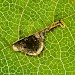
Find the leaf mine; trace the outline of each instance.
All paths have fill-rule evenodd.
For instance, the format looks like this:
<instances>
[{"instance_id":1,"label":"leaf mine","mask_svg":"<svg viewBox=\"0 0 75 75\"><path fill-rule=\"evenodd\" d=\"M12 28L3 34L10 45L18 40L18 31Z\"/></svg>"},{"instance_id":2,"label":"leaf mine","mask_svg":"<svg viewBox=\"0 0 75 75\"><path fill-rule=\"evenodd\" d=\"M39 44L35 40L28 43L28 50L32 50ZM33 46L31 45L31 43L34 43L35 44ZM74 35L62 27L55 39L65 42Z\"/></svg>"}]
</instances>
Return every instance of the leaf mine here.
<instances>
[{"instance_id":1,"label":"leaf mine","mask_svg":"<svg viewBox=\"0 0 75 75\"><path fill-rule=\"evenodd\" d=\"M48 27L47 27L44 29L29 36L22 39L21 39L13 44L13 48L15 52L16 51L29 55L36 56L40 54L44 48L44 33L48 32L59 25L63 28L65 27L65 23L61 20L58 21L53 23Z\"/></svg>"}]
</instances>

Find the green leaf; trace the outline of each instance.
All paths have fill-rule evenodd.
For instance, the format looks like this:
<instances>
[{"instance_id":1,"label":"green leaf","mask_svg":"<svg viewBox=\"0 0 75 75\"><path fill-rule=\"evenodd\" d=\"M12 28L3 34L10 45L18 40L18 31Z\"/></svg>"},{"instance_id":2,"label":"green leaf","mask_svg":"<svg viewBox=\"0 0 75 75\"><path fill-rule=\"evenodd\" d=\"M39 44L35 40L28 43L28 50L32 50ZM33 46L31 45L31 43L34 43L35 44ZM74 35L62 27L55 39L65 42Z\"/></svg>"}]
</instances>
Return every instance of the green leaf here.
<instances>
[{"instance_id":1,"label":"green leaf","mask_svg":"<svg viewBox=\"0 0 75 75\"><path fill-rule=\"evenodd\" d=\"M0 75L75 75L75 20L75 0L0 0ZM19 40L19 39L32 34L43 29L44 28L48 26L55 21L61 20L59 19L61 19L65 22L66 26L64 29L60 27L55 28L54 30L50 32L45 34L45 40L44 42L45 46L43 51L40 55L36 57L28 56L18 52L16 52L12 49L12 45L15 41Z\"/></svg>"}]
</instances>

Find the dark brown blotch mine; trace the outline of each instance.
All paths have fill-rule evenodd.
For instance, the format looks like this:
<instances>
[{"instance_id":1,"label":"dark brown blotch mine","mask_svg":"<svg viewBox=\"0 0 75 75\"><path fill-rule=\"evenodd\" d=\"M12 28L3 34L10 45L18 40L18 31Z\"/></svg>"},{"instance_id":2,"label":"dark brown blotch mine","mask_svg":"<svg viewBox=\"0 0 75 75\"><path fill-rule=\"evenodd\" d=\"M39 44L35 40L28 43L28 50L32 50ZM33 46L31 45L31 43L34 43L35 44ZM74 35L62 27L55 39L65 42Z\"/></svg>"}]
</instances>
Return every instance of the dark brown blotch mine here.
<instances>
[{"instance_id":1,"label":"dark brown blotch mine","mask_svg":"<svg viewBox=\"0 0 75 75\"><path fill-rule=\"evenodd\" d=\"M19 51L23 53L31 55L35 55L35 56L39 54L40 54L41 50L42 52L43 46L43 42L42 42L40 34L35 35L34 33L33 35L26 37L20 40L15 43L14 43L13 47L15 51Z\"/></svg>"}]
</instances>

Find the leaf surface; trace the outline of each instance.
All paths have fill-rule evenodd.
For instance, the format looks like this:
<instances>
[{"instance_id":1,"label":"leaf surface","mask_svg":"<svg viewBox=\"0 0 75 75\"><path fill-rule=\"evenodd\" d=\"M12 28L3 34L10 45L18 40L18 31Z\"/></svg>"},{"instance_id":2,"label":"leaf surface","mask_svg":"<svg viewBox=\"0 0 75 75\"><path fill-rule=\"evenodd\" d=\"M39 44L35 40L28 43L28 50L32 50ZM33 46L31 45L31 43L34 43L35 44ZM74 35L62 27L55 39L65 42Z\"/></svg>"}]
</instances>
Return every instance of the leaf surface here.
<instances>
[{"instance_id":1,"label":"leaf surface","mask_svg":"<svg viewBox=\"0 0 75 75\"><path fill-rule=\"evenodd\" d=\"M0 0L0 75L74 75L75 73L75 20L75 0ZM45 34L45 40L44 42L45 46L43 51L39 56L35 57L24 55L18 52L14 52L12 48L12 44L16 41L26 36L28 36L38 31L39 31L48 26L55 21L61 20L59 19L61 19L65 22L66 26L64 29L60 27L55 28L54 30L50 32Z\"/></svg>"}]
</instances>

